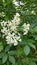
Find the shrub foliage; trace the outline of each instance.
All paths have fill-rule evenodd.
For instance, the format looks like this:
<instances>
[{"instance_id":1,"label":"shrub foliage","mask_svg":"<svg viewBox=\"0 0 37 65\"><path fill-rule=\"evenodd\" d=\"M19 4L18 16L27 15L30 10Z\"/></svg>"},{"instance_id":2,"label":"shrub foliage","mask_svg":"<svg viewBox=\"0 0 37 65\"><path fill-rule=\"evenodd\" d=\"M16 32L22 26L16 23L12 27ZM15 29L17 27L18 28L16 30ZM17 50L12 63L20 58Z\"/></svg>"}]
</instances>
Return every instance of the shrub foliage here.
<instances>
[{"instance_id":1,"label":"shrub foliage","mask_svg":"<svg viewBox=\"0 0 37 65\"><path fill-rule=\"evenodd\" d=\"M3 33L1 31L2 28L1 23L0 26L0 65L37 65L37 0L17 0L18 4L19 5L15 5L13 2L13 0L0 0L0 23L2 22L3 21L7 21L5 22L9 21L9 23L12 19L13 21L13 19L17 12L18 13L20 14L20 23L18 29L17 27L18 32L22 35L21 36L22 41L20 43L18 40L18 45L14 46L15 45L8 45L5 39L5 36L3 39ZM29 22L30 25L28 33L25 35L23 35L23 34L22 30L23 32L22 26L24 23L28 24ZM21 3L21 1L22 1L22 2Z\"/></svg>"}]
</instances>

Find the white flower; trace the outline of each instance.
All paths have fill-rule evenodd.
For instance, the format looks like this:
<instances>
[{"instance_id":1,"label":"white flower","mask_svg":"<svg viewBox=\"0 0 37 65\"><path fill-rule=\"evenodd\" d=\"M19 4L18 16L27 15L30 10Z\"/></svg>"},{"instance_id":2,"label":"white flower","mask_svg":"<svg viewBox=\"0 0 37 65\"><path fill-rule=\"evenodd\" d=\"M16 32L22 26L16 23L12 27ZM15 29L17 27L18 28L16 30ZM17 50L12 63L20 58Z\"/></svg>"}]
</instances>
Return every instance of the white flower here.
<instances>
[{"instance_id":1,"label":"white flower","mask_svg":"<svg viewBox=\"0 0 37 65\"><path fill-rule=\"evenodd\" d=\"M23 5L25 4L21 2L23 1L19 1L13 0L13 4L15 4L15 6L20 7L18 6Z\"/></svg>"},{"instance_id":2,"label":"white flower","mask_svg":"<svg viewBox=\"0 0 37 65\"><path fill-rule=\"evenodd\" d=\"M24 5L25 4L20 1L20 5Z\"/></svg>"},{"instance_id":3,"label":"white flower","mask_svg":"<svg viewBox=\"0 0 37 65\"><path fill-rule=\"evenodd\" d=\"M18 45L18 43L16 39L14 39L14 46Z\"/></svg>"},{"instance_id":4,"label":"white flower","mask_svg":"<svg viewBox=\"0 0 37 65\"><path fill-rule=\"evenodd\" d=\"M17 14L15 15L19 17L20 16L19 13L15 13Z\"/></svg>"},{"instance_id":5,"label":"white flower","mask_svg":"<svg viewBox=\"0 0 37 65\"><path fill-rule=\"evenodd\" d=\"M14 44L14 46L18 45L18 41L22 41L20 40L20 36L18 36L14 33L10 34L12 33L8 33L8 35L6 37L7 44Z\"/></svg>"},{"instance_id":6,"label":"white flower","mask_svg":"<svg viewBox=\"0 0 37 65\"><path fill-rule=\"evenodd\" d=\"M23 35L25 35L29 32L28 31L27 29L26 32L25 30Z\"/></svg>"},{"instance_id":7,"label":"white flower","mask_svg":"<svg viewBox=\"0 0 37 65\"><path fill-rule=\"evenodd\" d=\"M11 20L9 23L8 21L8 26L11 26L12 24Z\"/></svg>"},{"instance_id":8,"label":"white flower","mask_svg":"<svg viewBox=\"0 0 37 65\"><path fill-rule=\"evenodd\" d=\"M12 25L12 27L10 27L11 31L16 31L17 30L15 25Z\"/></svg>"},{"instance_id":9,"label":"white flower","mask_svg":"<svg viewBox=\"0 0 37 65\"><path fill-rule=\"evenodd\" d=\"M6 36L7 45L8 44L13 44L14 42L11 36Z\"/></svg>"},{"instance_id":10,"label":"white flower","mask_svg":"<svg viewBox=\"0 0 37 65\"><path fill-rule=\"evenodd\" d=\"M1 21L1 26L6 26L7 24L7 22L3 21L2 23Z\"/></svg>"},{"instance_id":11,"label":"white flower","mask_svg":"<svg viewBox=\"0 0 37 65\"><path fill-rule=\"evenodd\" d=\"M29 30L29 28L30 24L23 23L25 24L23 26L24 30Z\"/></svg>"},{"instance_id":12,"label":"white flower","mask_svg":"<svg viewBox=\"0 0 37 65\"><path fill-rule=\"evenodd\" d=\"M7 28L3 27L4 28L0 30L2 31L0 32L5 33L7 32Z\"/></svg>"},{"instance_id":13,"label":"white flower","mask_svg":"<svg viewBox=\"0 0 37 65\"><path fill-rule=\"evenodd\" d=\"M29 30L30 24L28 24L24 23L23 26L24 35L26 35L27 34Z\"/></svg>"},{"instance_id":14,"label":"white flower","mask_svg":"<svg viewBox=\"0 0 37 65\"><path fill-rule=\"evenodd\" d=\"M15 6L19 6L19 5L18 1L14 0L13 0L13 4L15 4Z\"/></svg>"},{"instance_id":15,"label":"white flower","mask_svg":"<svg viewBox=\"0 0 37 65\"><path fill-rule=\"evenodd\" d=\"M14 42L13 37L12 39L12 35L13 34L9 33L8 34L6 37L7 44L13 44Z\"/></svg>"},{"instance_id":16,"label":"white flower","mask_svg":"<svg viewBox=\"0 0 37 65\"><path fill-rule=\"evenodd\" d=\"M1 32L5 35L7 35L9 33L9 29L8 29L5 27L4 26L2 30L1 28Z\"/></svg>"}]
</instances>

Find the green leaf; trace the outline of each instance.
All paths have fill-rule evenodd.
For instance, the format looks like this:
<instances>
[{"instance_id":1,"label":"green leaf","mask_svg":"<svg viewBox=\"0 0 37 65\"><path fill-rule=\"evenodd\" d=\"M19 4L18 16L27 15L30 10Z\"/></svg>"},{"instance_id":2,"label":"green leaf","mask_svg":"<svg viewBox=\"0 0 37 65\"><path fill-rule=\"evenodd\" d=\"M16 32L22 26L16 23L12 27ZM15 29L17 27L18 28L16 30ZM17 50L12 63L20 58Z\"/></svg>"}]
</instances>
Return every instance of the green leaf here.
<instances>
[{"instance_id":1,"label":"green leaf","mask_svg":"<svg viewBox=\"0 0 37 65\"><path fill-rule=\"evenodd\" d=\"M33 61L33 62L37 62L37 58L31 58L29 59Z\"/></svg>"},{"instance_id":2,"label":"green leaf","mask_svg":"<svg viewBox=\"0 0 37 65\"><path fill-rule=\"evenodd\" d=\"M0 59L3 57L4 53L0 53Z\"/></svg>"},{"instance_id":3,"label":"green leaf","mask_svg":"<svg viewBox=\"0 0 37 65\"><path fill-rule=\"evenodd\" d=\"M8 52L10 50L10 46L6 46L5 51L6 52Z\"/></svg>"},{"instance_id":4,"label":"green leaf","mask_svg":"<svg viewBox=\"0 0 37 65\"><path fill-rule=\"evenodd\" d=\"M1 44L0 47L0 53L3 49L3 46Z\"/></svg>"},{"instance_id":5,"label":"green leaf","mask_svg":"<svg viewBox=\"0 0 37 65\"><path fill-rule=\"evenodd\" d=\"M0 53L3 49L3 45L1 41L0 44Z\"/></svg>"},{"instance_id":6,"label":"green leaf","mask_svg":"<svg viewBox=\"0 0 37 65\"><path fill-rule=\"evenodd\" d=\"M37 26L34 27L36 28L30 29L30 32L33 33L37 32Z\"/></svg>"},{"instance_id":7,"label":"green leaf","mask_svg":"<svg viewBox=\"0 0 37 65\"><path fill-rule=\"evenodd\" d=\"M37 40L37 36L36 35L35 40Z\"/></svg>"},{"instance_id":8,"label":"green leaf","mask_svg":"<svg viewBox=\"0 0 37 65\"><path fill-rule=\"evenodd\" d=\"M16 55L16 51L9 51L8 54L11 55Z\"/></svg>"},{"instance_id":9,"label":"green leaf","mask_svg":"<svg viewBox=\"0 0 37 65\"><path fill-rule=\"evenodd\" d=\"M29 42L30 47L33 47L31 48L36 49L36 46L34 44L30 43Z\"/></svg>"},{"instance_id":10,"label":"green leaf","mask_svg":"<svg viewBox=\"0 0 37 65\"><path fill-rule=\"evenodd\" d=\"M30 48L27 44L24 48L24 52L26 56L27 55L30 53Z\"/></svg>"},{"instance_id":11,"label":"green leaf","mask_svg":"<svg viewBox=\"0 0 37 65\"><path fill-rule=\"evenodd\" d=\"M8 57L7 54L4 54L3 58L2 59L2 63L4 64L7 60Z\"/></svg>"},{"instance_id":12,"label":"green leaf","mask_svg":"<svg viewBox=\"0 0 37 65\"><path fill-rule=\"evenodd\" d=\"M13 56L9 56L9 61L13 64L15 64L15 58Z\"/></svg>"},{"instance_id":13,"label":"green leaf","mask_svg":"<svg viewBox=\"0 0 37 65\"><path fill-rule=\"evenodd\" d=\"M29 65L36 65L36 63L34 62L30 62Z\"/></svg>"},{"instance_id":14,"label":"green leaf","mask_svg":"<svg viewBox=\"0 0 37 65\"><path fill-rule=\"evenodd\" d=\"M37 35L34 35L35 40L37 40Z\"/></svg>"}]
</instances>

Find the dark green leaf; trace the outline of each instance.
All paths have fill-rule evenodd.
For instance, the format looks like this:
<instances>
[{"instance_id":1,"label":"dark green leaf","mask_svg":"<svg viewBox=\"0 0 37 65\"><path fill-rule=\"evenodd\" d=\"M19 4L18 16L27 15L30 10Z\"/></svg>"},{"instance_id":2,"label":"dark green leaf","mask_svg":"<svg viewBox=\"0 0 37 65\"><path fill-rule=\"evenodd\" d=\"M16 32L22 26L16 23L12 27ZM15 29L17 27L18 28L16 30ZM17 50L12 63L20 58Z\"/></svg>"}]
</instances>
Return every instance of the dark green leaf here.
<instances>
[{"instance_id":1,"label":"dark green leaf","mask_svg":"<svg viewBox=\"0 0 37 65\"><path fill-rule=\"evenodd\" d=\"M3 45L1 41L0 44L0 53L3 49Z\"/></svg>"},{"instance_id":2,"label":"dark green leaf","mask_svg":"<svg viewBox=\"0 0 37 65\"><path fill-rule=\"evenodd\" d=\"M9 61L13 64L15 64L15 58L13 56L9 56Z\"/></svg>"},{"instance_id":3,"label":"dark green leaf","mask_svg":"<svg viewBox=\"0 0 37 65\"><path fill-rule=\"evenodd\" d=\"M30 62L29 65L36 65L36 63L34 62Z\"/></svg>"},{"instance_id":4,"label":"dark green leaf","mask_svg":"<svg viewBox=\"0 0 37 65\"><path fill-rule=\"evenodd\" d=\"M29 44L30 46L31 47L35 49L36 49L36 46L34 44L31 43Z\"/></svg>"},{"instance_id":5,"label":"dark green leaf","mask_svg":"<svg viewBox=\"0 0 37 65\"><path fill-rule=\"evenodd\" d=\"M10 50L10 46L6 46L5 51L6 52L8 52Z\"/></svg>"},{"instance_id":6,"label":"dark green leaf","mask_svg":"<svg viewBox=\"0 0 37 65\"><path fill-rule=\"evenodd\" d=\"M2 63L4 64L7 60L8 57L7 54L3 54L5 55L2 57Z\"/></svg>"}]
</instances>

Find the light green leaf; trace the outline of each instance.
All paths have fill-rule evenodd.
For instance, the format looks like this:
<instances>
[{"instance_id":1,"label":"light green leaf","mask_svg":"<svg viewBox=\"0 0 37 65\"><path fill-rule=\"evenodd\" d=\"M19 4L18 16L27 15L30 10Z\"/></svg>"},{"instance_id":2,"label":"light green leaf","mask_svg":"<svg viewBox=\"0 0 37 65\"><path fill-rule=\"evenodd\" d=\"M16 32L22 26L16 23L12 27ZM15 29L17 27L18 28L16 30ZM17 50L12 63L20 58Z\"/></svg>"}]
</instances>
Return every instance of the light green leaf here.
<instances>
[{"instance_id":1,"label":"light green leaf","mask_svg":"<svg viewBox=\"0 0 37 65\"><path fill-rule=\"evenodd\" d=\"M13 56L9 56L9 61L13 64L15 64L15 58Z\"/></svg>"},{"instance_id":2,"label":"light green leaf","mask_svg":"<svg viewBox=\"0 0 37 65\"><path fill-rule=\"evenodd\" d=\"M27 44L24 48L24 52L26 56L27 55L30 53L30 48Z\"/></svg>"}]
</instances>

